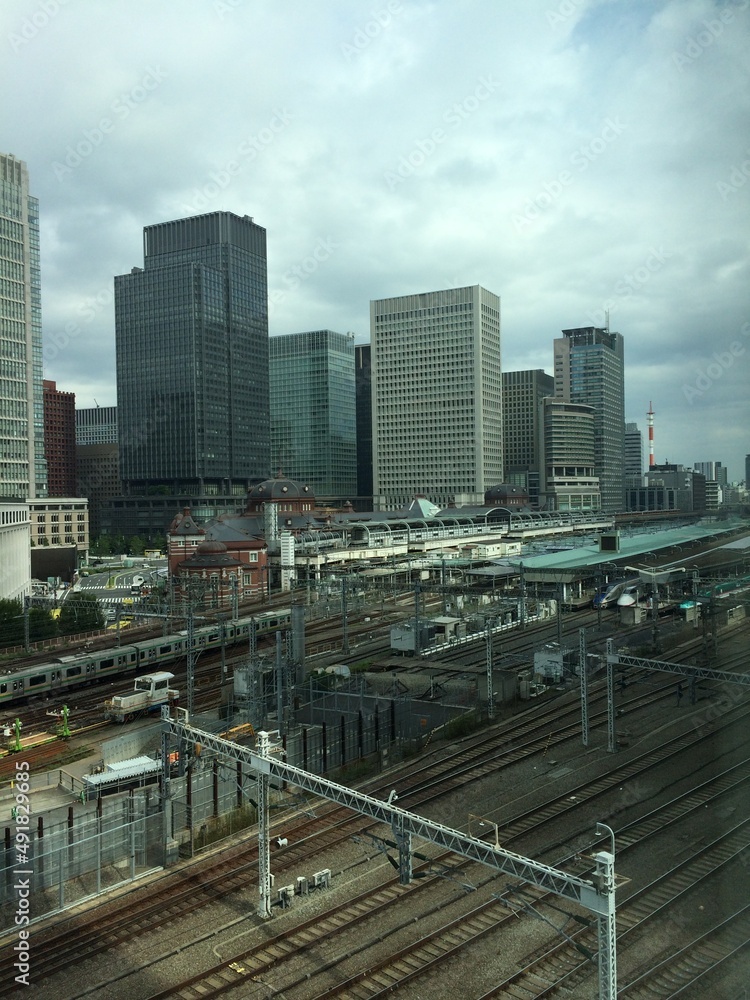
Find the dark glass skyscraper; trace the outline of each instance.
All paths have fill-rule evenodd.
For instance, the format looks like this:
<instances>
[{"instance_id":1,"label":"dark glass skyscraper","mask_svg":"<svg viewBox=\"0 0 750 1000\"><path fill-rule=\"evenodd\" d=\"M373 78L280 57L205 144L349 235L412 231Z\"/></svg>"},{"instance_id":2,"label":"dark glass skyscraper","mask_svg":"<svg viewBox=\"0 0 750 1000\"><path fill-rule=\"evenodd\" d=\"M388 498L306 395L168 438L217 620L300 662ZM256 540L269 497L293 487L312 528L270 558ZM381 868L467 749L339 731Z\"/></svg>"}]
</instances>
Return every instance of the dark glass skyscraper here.
<instances>
[{"instance_id":1,"label":"dark glass skyscraper","mask_svg":"<svg viewBox=\"0 0 750 1000\"><path fill-rule=\"evenodd\" d=\"M219 212L144 228L144 268L115 278L115 308L119 439L122 481L128 494L163 484L175 493L241 494L251 481L268 477L270 453L266 231L247 216Z\"/></svg>"}]
</instances>

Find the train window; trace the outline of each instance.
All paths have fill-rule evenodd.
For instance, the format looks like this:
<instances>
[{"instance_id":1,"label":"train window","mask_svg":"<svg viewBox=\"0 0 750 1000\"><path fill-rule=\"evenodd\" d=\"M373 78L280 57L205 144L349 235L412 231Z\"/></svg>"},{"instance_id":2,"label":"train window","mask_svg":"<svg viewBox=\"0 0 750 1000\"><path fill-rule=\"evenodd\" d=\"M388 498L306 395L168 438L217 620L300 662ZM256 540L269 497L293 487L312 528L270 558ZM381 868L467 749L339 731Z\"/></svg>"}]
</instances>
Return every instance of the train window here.
<instances>
[{"instance_id":1,"label":"train window","mask_svg":"<svg viewBox=\"0 0 750 1000\"><path fill-rule=\"evenodd\" d=\"M172 651L172 646L170 645L164 645L166 646L162 646L158 649L160 654L164 654L168 653Z\"/></svg>"},{"instance_id":2,"label":"train window","mask_svg":"<svg viewBox=\"0 0 750 1000\"><path fill-rule=\"evenodd\" d=\"M29 686L31 687L38 686L45 683L47 680L47 674L41 674L33 677L29 678Z\"/></svg>"},{"instance_id":3,"label":"train window","mask_svg":"<svg viewBox=\"0 0 750 1000\"><path fill-rule=\"evenodd\" d=\"M74 666L66 669L66 677L70 678L71 677L79 676L81 673L81 666Z\"/></svg>"},{"instance_id":4,"label":"train window","mask_svg":"<svg viewBox=\"0 0 750 1000\"><path fill-rule=\"evenodd\" d=\"M3 694L7 692L8 687L7 683L2 682L4 683L0 683L0 694Z\"/></svg>"},{"instance_id":5,"label":"train window","mask_svg":"<svg viewBox=\"0 0 750 1000\"><path fill-rule=\"evenodd\" d=\"M86 672L89 673L93 672L97 669L96 668L95 664L88 664L86 667Z\"/></svg>"},{"instance_id":6,"label":"train window","mask_svg":"<svg viewBox=\"0 0 750 1000\"><path fill-rule=\"evenodd\" d=\"M219 637L218 633L213 633L208 636L207 639L208 642L214 642L218 641Z\"/></svg>"},{"instance_id":7,"label":"train window","mask_svg":"<svg viewBox=\"0 0 750 1000\"><path fill-rule=\"evenodd\" d=\"M112 667L114 664L114 657L103 660L99 662L100 669L106 669Z\"/></svg>"},{"instance_id":8,"label":"train window","mask_svg":"<svg viewBox=\"0 0 750 1000\"><path fill-rule=\"evenodd\" d=\"M13 686L14 691L17 690L23 690L23 682L22 680L20 681L14 681Z\"/></svg>"}]
</instances>

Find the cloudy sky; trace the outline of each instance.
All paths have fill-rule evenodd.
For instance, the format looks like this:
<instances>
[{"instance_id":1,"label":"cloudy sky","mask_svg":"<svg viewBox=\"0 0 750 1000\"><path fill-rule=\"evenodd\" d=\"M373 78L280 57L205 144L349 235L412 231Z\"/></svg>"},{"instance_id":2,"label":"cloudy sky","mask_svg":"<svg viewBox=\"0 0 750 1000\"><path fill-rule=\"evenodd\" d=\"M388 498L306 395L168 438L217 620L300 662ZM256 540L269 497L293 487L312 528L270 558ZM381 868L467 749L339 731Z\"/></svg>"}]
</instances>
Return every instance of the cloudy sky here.
<instances>
[{"instance_id":1,"label":"cloudy sky","mask_svg":"<svg viewBox=\"0 0 750 1000\"><path fill-rule=\"evenodd\" d=\"M268 231L270 334L329 328L369 340L369 299L478 283L502 296L503 369L552 368L552 340L564 328L608 322L626 338L626 418L645 428L649 399L656 413L656 460L686 463L720 459L739 480L750 445L749 103L750 0L183 0L5 0L0 7L1 150L26 161L41 211L45 375L76 394L78 406L115 404L113 276L141 264L143 225L217 209L250 215Z\"/></svg>"}]
</instances>

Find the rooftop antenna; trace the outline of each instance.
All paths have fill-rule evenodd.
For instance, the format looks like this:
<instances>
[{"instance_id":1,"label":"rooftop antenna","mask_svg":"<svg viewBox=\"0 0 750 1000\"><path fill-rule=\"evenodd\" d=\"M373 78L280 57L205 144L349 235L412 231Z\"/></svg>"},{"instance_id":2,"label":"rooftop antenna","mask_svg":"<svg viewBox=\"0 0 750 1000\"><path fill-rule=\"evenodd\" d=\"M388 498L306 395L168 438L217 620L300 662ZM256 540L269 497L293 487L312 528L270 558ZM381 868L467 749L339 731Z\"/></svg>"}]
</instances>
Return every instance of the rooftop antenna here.
<instances>
[{"instance_id":1,"label":"rooftop antenna","mask_svg":"<svg viewBox=\"0 0 750 1000\"><path fill-rule=\"evenodd\" d=\"M94 400L96 407L96 408L100 408L100 404L98 404L98 403L95 397L94 396Z\"/></svg>"},{"instance_id":2,"label":"rooftop antenna","mask_svg":"<svg viewBox=\"0 0 750 1000\"><path fill-rule=\"evenodd\" d=\"M610 322L609 318L610 314L608 308L605 312L605 329L608 334L609 334L610 330Z\"/></svg>"}]
</instances>

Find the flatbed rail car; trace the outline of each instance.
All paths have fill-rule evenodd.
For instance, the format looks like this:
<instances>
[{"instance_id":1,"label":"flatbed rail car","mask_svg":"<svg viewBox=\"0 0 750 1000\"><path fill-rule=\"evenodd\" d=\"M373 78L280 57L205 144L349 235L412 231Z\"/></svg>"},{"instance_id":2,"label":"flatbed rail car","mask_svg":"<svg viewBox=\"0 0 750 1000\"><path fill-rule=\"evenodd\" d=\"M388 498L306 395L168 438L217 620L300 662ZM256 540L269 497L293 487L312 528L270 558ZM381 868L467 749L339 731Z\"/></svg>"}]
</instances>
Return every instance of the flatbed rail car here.
<instances>
[{"instance_id":1,"label":"flatbed rail car","mask_svg":"<svg viewBox=\"0 0 750 1000\"><path fill-rule=\"evenodd\" d=\"M0 673L0 707L14 704L35 696L58 697L68 691L105 679L122 678L123 674L134 673L143 670L153 671L167 667L186 656L188 647L188 636L186 630L171 635L155 637L112 648L60 657L46 664L39 664ZM253 620L258 635L288 628L291 622L291 610L287 608L225 622L222 626L215 623L196 627L194 631L194 650L199 651L221 647L223 637L228 647L249 638Z\"/></svg>"}]
</instances>

